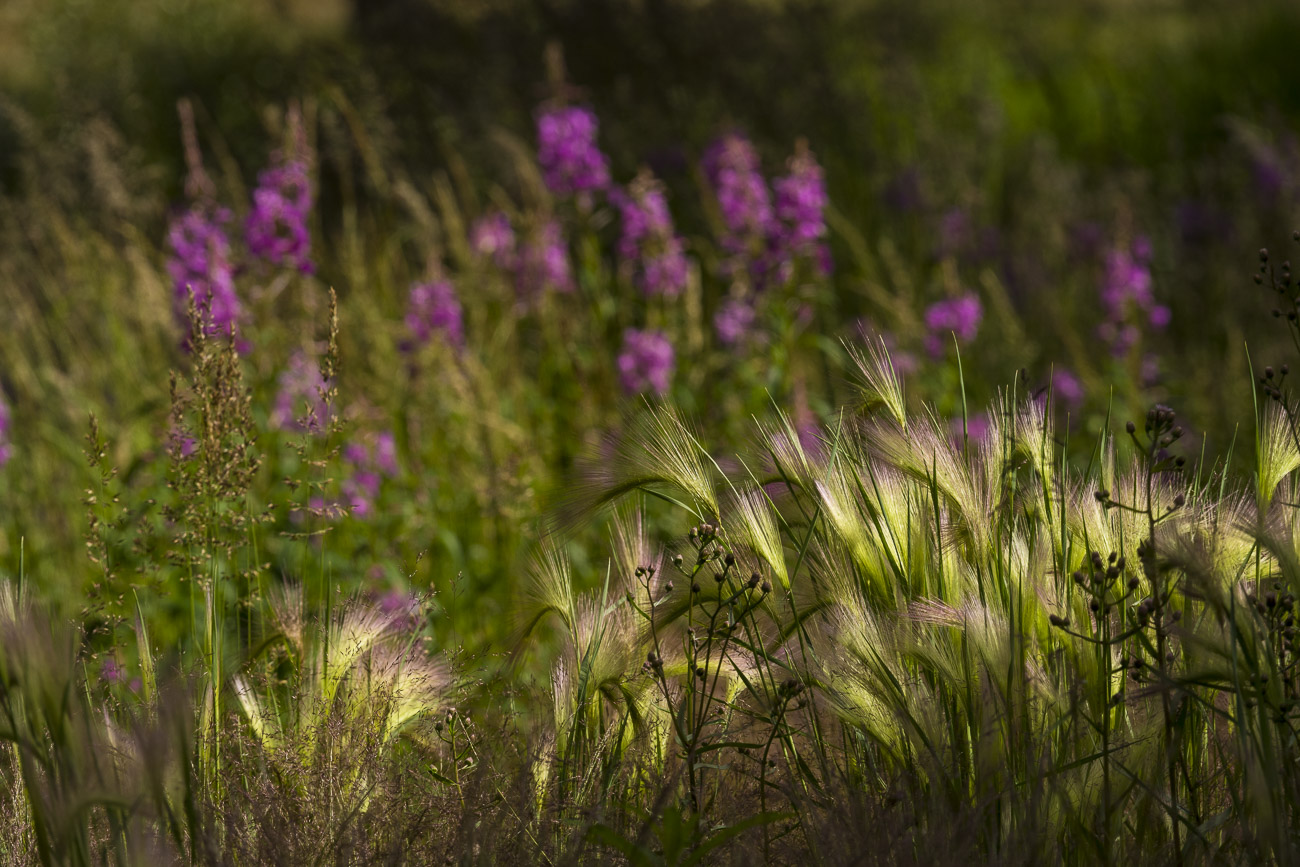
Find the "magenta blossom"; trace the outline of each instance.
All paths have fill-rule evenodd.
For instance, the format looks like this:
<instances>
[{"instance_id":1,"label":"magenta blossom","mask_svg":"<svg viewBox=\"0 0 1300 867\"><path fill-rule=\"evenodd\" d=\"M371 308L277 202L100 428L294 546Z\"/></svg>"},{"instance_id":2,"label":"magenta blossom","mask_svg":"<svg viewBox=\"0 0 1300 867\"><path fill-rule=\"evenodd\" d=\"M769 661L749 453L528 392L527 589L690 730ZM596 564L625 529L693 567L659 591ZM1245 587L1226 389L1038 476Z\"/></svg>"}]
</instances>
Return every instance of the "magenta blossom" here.
<instances>
[{"instance_id":1,"label":"magenta blossom","mask_svg":"<svg viewBox=\"0 0 1300 867\"><path fill-rule=\"evenodd\" d=\"M461 347L464 341L462 311L454 286L447 279L413 285L410 290L405 321L408 329L416 341L422 345L428 343L437 332L452 346Z\"/></svg>"},{"instance_id":2,"label":"magenta blossom","mask_svg":"<svg viewBox=\"0 0 1300 867\"><path fill-rule=\"evenodd\" d=\"M560 196L589 193L607 188L609 182L609 162L597 145L598 122L594 113L586 108L570 106L542 109L537 118L538 158L546 186L553 193Z\"/></svg>"},{"instance_id":3,"label":"magenta blossom","mask_svg":"<svg viewBox=\"0 0 1300 867\"><path fill-rule=\"evenodd\" d=\"M714 326L720 342L727 346L734 346L744 341L752 332L756 317L753 305L745 300L733 298L724 302L714 316Z\"/></svg>"},{"instance_id":4,"label":"magenta blossom","mask_svg":"<svg viewBox=\"0 0 1300 867\"><path fill-rule=\"evenodd\" d=\"M271 418L271 425L280 429L314 434L322 431L328 425L330 412L326 399L327 384L321 373L319 363L301 351L296 351L279 377L279 388Z\"/></svg>"},{"instance_id":5,"label":"magenta blossom","mask_svg":"<svg viewBox=\"0 0 1300 867\"><path fill-rule=\"evenodd\" d=\"M663 189L648 176L641 176L624 191L615 190L612 197L620 212L623 230L618 244L618 254L627 267L633 270L635 281L645 293L677 296L686 286L689 275L689 264L686 258L682 239L675 234Z\"/></svg>"},{"instance_id":6,"label":"magenta blossom","mask_svg":"<svg viewBox=\"0 0 1300 867\"><path fill-rule=\"evenodd\" d=\"M480 218L473 226L470 235L471 248L477 255L489 258L501 270L512 270L516 263L516 238L508 216L504 212L497 211Z\"/></svg>"},{"instance_id":7,"label":"magenta blossom","mask_svg":"<svg viewBox=\"0 0 1300 867\"><path fill-rule=\"evenodd\" d=\"M168 242L173 254L166 265L173 282L176 316L179 321L186 323L191 296L195 306L204 318L204 332L210 336L236 334L241 313L241 305L234 286L234 269L230 242L223 227L231 218L230 210L198 204L172 220L168 232Z\"/></svg>"},{"instance_id":8,"label":"magenta blossom","mask_svg":"<svg viewBox=\"0 0 1300 867\"><path fill-rule=\"evenodd\" d=\"M727 264L730 270L747 254L755 256L765 247L772 228L773 214L770 190L761 171L759 157L752 144L740 134L731 133L720 138L707 148L702 161L702 167L717 200L725 232L719 242L723 250L733 260Z\"/></svg>"},{"instance_id":9,"label":"magenta blossom","mask_svg":"<svg viewBox=\"0 0 1300 867\"><path fill-rule=\"evenodd\" d=\"M534 298L546 291L570 292L575 288L569 260L567 244L559 223L554 220L549 220L540 226L521 248L516 278L518 295L526 299Z\"/></svg>"},{"instance_id":10,"label":"magenta blossom","mask_svg":"<svg viewBox=\"0 0 1300 867\"><path fill-rule=\"evenodd\" d=\"M942 357L950 335L955 334L959 343L967 343L975 338L982 318L982 308L979 298L971 292L956 298L939 301L927 308L924 318L929 333L924 343L931 356L937 358Z\"/></svg>"},{"instance_id":11,"label":"magenta blossom","mask_svg":"<svg viewBox=\"0 0 1300 867\"><path fill-rule=\"evenodd\" d=\"M962 417L951 418L950 429L954 443L957 448L963 447L963 432L970 444L984 443L989 437L992 429L989 417L984 413L977 413L967 417L964 426Z\"/></svg>"},{"instance_id":12,"label":"magenta blossom","mask_svg":"<svg viewBox=\"0 0 1300 867\"><path fill-rule=\"evenodd\" d=\"M246 225L245 234L250 254L276 265L293 268L303 273L313 273L314 266L310 258L311 239L307 223L313 203L306 162L294 160L267 169L259 175L257 188L253 191L253 203Z\"/></svg>"},{"instance_id":13,"label":"magenta blossom","mask_svg":"<svg viewBox=\"0 0 1300 867\"><path fill-rule=\"evenodd\" d=\"M659 395L665 394L668 390L674 366L674 350L666 336L660 332L627 329L624 334L624 345L617 362L623 387L630 394L652 391Z\"/></svg>"},{"instance_id":14,"label":"magenta blossom","mask_svg":"<svg viewBox=\"0 0 1300 867\"><path fill-rule=\"evenodd\" d=\"M374 437L371 442L355 441L346 445L342 452L348 475L341 484L343 502L348 505L353 516L363 518L371 515L375 501L379 498L384 479L395 476L398 471L395 441L392 432L383 432Z\"/></svg>"},{"instance_id":15,"label":"magenta blossom","mask_svg":"<svg viewBox=\"0 0 1300 867\"><path fill-rule=\"evenodd\" d=\"M1162 330L1172 321L1169 307L1155 303L1153 284L1149 263L1151 255L1150 241L1139 236L1128 250L1118 246L1111 250L1106 257L1105 278L1100 290L1101 301L1106 318L1098 328L1098 334L1110 347L1113 355L1120 357L1125 356L1141 336L1140 322L1143 317L1153 329Z\"/></svg>"},{"instance_id":16,"label":"magenta blossom","mask_svg":"<svg viewBox=\"0 0 1300 867\"><path fill-rule=\"evenodd\" d=\"M1085 395L1082 383L1072 372L1064 368L1058 368L1053 371L1051 389L1053 400L1057 405L1069 408L1076 408L1082 404Z\"/></svg>"}]
</instances>

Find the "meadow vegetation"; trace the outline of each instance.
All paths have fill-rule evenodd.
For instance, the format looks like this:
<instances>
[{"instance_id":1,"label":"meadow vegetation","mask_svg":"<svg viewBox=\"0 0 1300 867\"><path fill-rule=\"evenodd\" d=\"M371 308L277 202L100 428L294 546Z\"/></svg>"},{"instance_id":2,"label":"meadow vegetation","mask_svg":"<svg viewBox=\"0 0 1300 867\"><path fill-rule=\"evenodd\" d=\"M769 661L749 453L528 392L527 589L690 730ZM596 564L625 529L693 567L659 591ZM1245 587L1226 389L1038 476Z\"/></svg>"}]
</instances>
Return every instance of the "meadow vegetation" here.
<instances>
[{"instance_id":1,"label":"meadow vegetation","mask_svg":"<svg viewBox=\"0 0 1300 867\"><path fill-rule=\"evenodd\" d=\"M0 859L17 864L830 863L1292 863L1300 860L1300 480L1300 407L1287 383L1300 354L1300 288L1286 252L1300 246L1300 103L1281 63L1300 28L1289 4L1103 2L1077 7L942 2L395 2L360 4L141 2L131 10L62 0L0 10L0 427Z\"/></svg>"}]
</instances>

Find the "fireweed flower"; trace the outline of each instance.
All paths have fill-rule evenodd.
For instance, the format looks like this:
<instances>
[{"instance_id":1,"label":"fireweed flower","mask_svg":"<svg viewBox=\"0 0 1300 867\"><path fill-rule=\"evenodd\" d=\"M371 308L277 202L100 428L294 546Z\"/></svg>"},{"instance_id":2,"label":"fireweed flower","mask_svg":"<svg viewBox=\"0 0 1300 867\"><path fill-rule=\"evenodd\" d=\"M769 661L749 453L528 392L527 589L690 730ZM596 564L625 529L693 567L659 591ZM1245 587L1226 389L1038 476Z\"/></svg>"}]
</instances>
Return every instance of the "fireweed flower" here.
<instances>
[{"instance_id":1,"label":"fireweed flower","mask_svg":"<svg viewBox=\"0 0 1300 867\"><path fill-rule=\"evenodd\" d=\"M622 230L618 246L619 256L634 273L636 282L646 294L678 295L685 288L689 274L689 264L685 256L683 240L675 234L663 189L647 176L642 176L632 183L626 191L616 190L612 197L621 214Z\"/></svg>"},{"instance_id":2,"label":"fireweed flower","mask_svg":"<svg viewBox=\"0 0 1300 867\"><path fill-rule=\"evenodd\" d=\"M268 169L259 174L258 185L253 194L253 203L245 228L245 236L250 253L273 264L294 268L305 274L315 271L309 256L311 241L307 223L312 204L312 197L306 164L298 159Z\"/></svg>"},{"instance_id":3,"label":"fireweed flower","mask_svg":"<svg viewBox=\"0 0 1300 867\"><path fill-rule=\"evenodd\" d=\"M1058 368L1053 371L1051 385L1053 400L1057 406L1062 406L1068 408L1076 408L1083 402L1084 392L1082 384L1072 372L1064 368Z\"/></svg>"},{"instance_id":4,"label":"fireweed flower","mask_svg":"<svg viewBox=\"0 0 1300 867\"><path fill-rule=\"evenodd\" d=\"M749 271L766 252L772 229L772 195L759 163L758 153L744 135L729 133L708 146L701 162L723 218L723 233L718 242L723 254L723 275L729 277Z\"/></svg>"},{"instance_id":5,"label":"fireweed flower","mask_svg":"<svg viewBox=\"0 0 1300 867\"><path fill-rule=\"evenodd\" d=\"M970 443L983 443L988 437L992 428L987 413L977 413L967 417L964 423L962 417L956 417L950 420L950 430L953 442L959 449L963 443L963 433Z\"/></svg>"},{"instance_id":6,"label":"fireweed flower","mask_svg":"<svg viewBox=\"0 0 1300 867\"><path fill-rule=\"evenodd\" d=\"M329 422L329 407L324 396L328 387L317 362L302 351L297 351L279 377L279 387L270 422L277 429L315 434L323 430Z\"/></svg>"},{"instance_id":7,"label":"fireweed flower","mask_svg":"<svg viewBox=\"0 0 1300 867\"><path fill-rule=\"evenodd\" d=\"M751 334L756 317L753 305L745 300L732 298L725 301L714 315L714 326L720 342L727 346L734 346L742 342Z\"/></svg>"},{"instance_id":8,"label":"fireweed flower","mask_svg":"<svg viewBox=\"0 0 1300 867\"><path fill-rule=\"evenodd\" d=\"M623 388L630 394L652 391L660 395L665 394L668 390L674 366L674 350L667 337L660 332L627 329L624 334L624 345L617 362Z\"/></svg>"},{"instance_id":9,"label":"fireweed flower","mask_svg":"<svg viewBox=\"0 0 1300 867\"><path fill-rule=\"evenodd\" d=\"M539 227L520 249L516 286L518 294L523 298L531 298L548 291L571 292L574 288L566 241L558 221L549 220Z\"/></svg>"},{"instance_id":10,"label":"fireweed flower","mask_svg":"<svg viewBox=\"0 0 1300 867\"><path fill-rule=\"evenodd\" d=\"M955 334L959 343L967 343L975 338L982 318L982 307L977 295L969 293L962 296L937 302L926 309L924 320L929 333L925 340L925 345L930 355L935 358L943 357L949 334Z\"/></svg>"},{"instance_id":11,"label":"fireweed flower","mask_svg":"<svg viewBox=\"0 0 1300 867\"><path fill-rule=\"evenodd\" d=\"M394 476L397 472L397 467L393 434L386 432L381 434L371 443L357 442L349 443L343 450L343 457L349 473L341 485L344 502L350 506L351 512L356 517L367 517L373 510L373 505L379 496L384 479Z\"/></svg>"},{"instance_id":12,"label":"fireweed flower","mask_svg":"<svg viewBox=\"0 0 1300 867\"><path fill-rule=\"evenodd\" d=\"M775 212L778 222L778 233L788 247L796 252L809 249L827 234L824 213L828 200L823 172L811 151L802 142L789 163L790 174L774 181L775 197Z\"/></svg>"},{"instance_id":13,"label":"fireweed flower","mask_svg":"<svg viewBox=\"0 0 1300 867\"><path fill-rule=\"evenodd\" d=\"M377 606L380 612L385 615L396 628L402 631L406 631L418 627L421 617L421 605L419 597L413 593L392 589L377 599Z\"/></svg>"},{"instance_id":14,"label":"fireweed flower","mask_svg":"<svg viewBox=\"0 0 1300 867\"><path fill-rule=\"evenodd\" d=\"M497 211L480 218L472 227L470 235L470 246L476 254L490 259L501 270L510 270L515 266L516 254L516 238L508 216L504 212Z\"/></svg>"},{"instance_id":15,"label":"fireweed flower","mask_svg":"<svg viewBox=\"0 0 1300 867\"><path fill-rule=\"evenodd\" d=\"M1098 328L1098 336L1109 345L1113 354L1117 357L1125 356L1140 337L1140 321L1143 316L1152 328L1159 330L1169 325L1171 316L1169 308L1156 303L1152 289L1152 279L1149 263L1151 254L1150 243L1144 238L1138 238L1128 250L1117 246L1106 255L1104 279L1100 291L1100 298L1106 318Z\"/></svg>"},{"instance_id":16,"label":"fireweed flower","mask_svg":"<svg viewBox=\"0 0 1300 867\"><path fill-rule=\"evenodd\" d=\"M717 200L725 232L720 240L721 249L732 259L726 267L733 269L746 254L757 255L764 247L772 227L773 215L770 191L761 171L759 157L752 144L742 136L732 133L717 139L706 151L702 160L702 167Z\"/></svg>"},{"instance_id":17,"label":"fireweed flower","mask_svg":"<svg viewBox=\"0 0 1300 867\"><path fill-rule=\"evenodd\" d=\"M440 280L433 282L413 285L410 290L407 313L405 319L407 327L418 344L427 344L436 333L441 333L448 343L456 347L463 346L463 328L462 309L451 281Z\"/></svg>"},{"instance_id":18,"label":"fireweed flower","mask_svg":"<svg viewBox=\"0 0 1300 867\"><path fill-rule=\"evenodd\" d=\"M791 278L795 261L800 259L812 262L821 276L829 275L832 265L825 237L827 233L824 212L829 201L822 169L805 143L800 142L788 164L789 174L774 181L775 198L774 215L767 269L768 279L778 283L787 281Z\"/></svg>"},{"instance_id":19,"label":"fireweed flower","mask_svg":"<svg viewBox=\"0 0 1300 867\"><path fill-rule=\"evenodd\" d=\"M235 290L230 241L223 227L232 218L229 209L196 204L171 221L168 232L168 241L172 254L166 266L174 286L175 309L178 320L185 322L191 295L198 310L206 313L205 332L209 335L236 335L242 307Z\"/></svg>"},{"instance_id":20,"label":"fireweed flower","mask_svg":"<svg viewBox=\"0 0 1300 867\"><path fill-rule=\"evenodd\" d=\"M594 113L586 107L548 107L540 112L537 119L538 157L546 186L554 195L563 196L589 193L606 188L610 182L608 160L596 143L598 123Z\"/></svg>"}]
</instances>

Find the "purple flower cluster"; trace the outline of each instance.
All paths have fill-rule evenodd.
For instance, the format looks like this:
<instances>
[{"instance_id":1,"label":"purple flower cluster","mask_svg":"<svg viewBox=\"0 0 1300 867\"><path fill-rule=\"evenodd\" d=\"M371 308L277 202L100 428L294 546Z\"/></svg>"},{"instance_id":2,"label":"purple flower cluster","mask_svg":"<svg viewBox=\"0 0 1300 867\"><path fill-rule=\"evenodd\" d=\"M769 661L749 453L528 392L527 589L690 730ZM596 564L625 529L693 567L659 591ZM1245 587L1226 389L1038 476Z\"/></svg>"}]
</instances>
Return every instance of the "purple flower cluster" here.
<instances>
[{"instance_id":1,"label":"purple flower cluster","mask_svg":"<svg viewBox=\"0 0 1300 867\"><path fill-rule=\"evenodd\" d=\"M1140 321L1144 316L1152 328L1163 329L1169 324L1171 315L1169 307L1156 303L1152 289L1152 278L1149 266L1151 253L1150 243L1144 238L1138 238L1130 249L1115 247L1106 255L1105 274L1100 293L1100 298L1106 318L1098 328L1098 336L1108 344L1116 357L1126 356L1140 336Z\"/></svg>"},{"instance_id":2,"label":"purple flower cluster","mask_svg":"<svg viewBox=\"0 0 1300 867\"><path fill-rule=\"evenodd\" d=\"M635 270L637 283L645 293L677 296L686 286L689 275L689 264L686 258L682 239L675 234L663 189L646 176L633 182L626 191L616 191L613 197L622 218L622 231L618 246L619 257Z\"/></svg>"},{"instance_id":3,"label":"purple flower cluster","mask_svg":"<svg viewBox=\"0 0 1300 867\"><path fill-rule=\"evenodd\" d=\"M823 172L811 151L802 143L789 162L789 174L774 181L775 213L778 223L776 231L779 245L793 254L820 253L819 246L827 233L824 212L829 202Z\"/></svg>"},{"instance_id":4,"label":"purple flower cluster","mask_svg":"<svg viewBox=\"0 0 1300 867\"><path fill-rule=\"evenodd\" d=\"M270 421L273 426L280 429L314 434L323 430L329 422L329 407L325 399L327 384L322 375L318 363L302 351L298 351L291 358L288 364L279 377L279 388Z\"/></svg>"},{"instance_id":5,"label":"purple flower cluster","mask_svg":"<svg viewBox=\"0 0 1300 867\"><path fill-rule=\"evenodd\" d=\"M597 145L598 123L593 111L582 107L571 106L543 108L537 118L538 157L546 186L553 194L564 196L589 193L607 188L610 180L608 160Z\"/></svg>"},{"instance_id":6,"label":"purple flower cluster","mask_svg":"<svg viewBox=\"0 0 1300 867\"><path fill-rule=\"evenodd\" d=\"M652 391L659 395L665 394L668 390L674 367L674 350L666 336L660 332L627 329L624 334L624 345L617 362L623 388L630 394Z\"/></svg>"},{"instance_id":7,"label":"purple flower cluster","mask_svg":"<svg viewBox=\"0 0 1300 867\"><path fill-rule=\"evenodd\" d=\"M925 345L931 357L938 358L943 356L950 334L955 334L959 342L966 343L975 338L982 318L982 307L978 297L971 292L956 298L939 301L927 308L924 315L924 319L928 334L925 340Z\"/></svg>"},{"instance_id":8,"label":"purple flower cluster","mask_svg":"<svg viewBox=\"0 0 1300 867\"><path fill-rule=\"evenodd\" d=\"M705 152L702 163L705 174L716 196L724 227L724 233L720 241L723 251L733 260L729 265L734 268L737 260L747 255L756 255L764 249L774 220L770 191L761 171L759 157L752 144L740 134L729 133L716 140Z\"/></svg>"},{"instance_id":9,"label":"purple flower cluster","mask_svg":"<svg viewBox=\"0 0 1300 867\"><path fill-rule=\"evenodd\" d=\"M0 466L4 466L12 457L11 429L12 425L12 414L8 404L0 394Z\"/></svg>"},{"instance_id":10,"label":"purple flower cluster","mask_svg":"<svg viewBox=\"0 0 1300 867\"><path fill-rule=\"evenodd\" d=\"M984 443L991 433L991 422L986 412L969 415L964 422L960 416L950 419L950 430L954 444L958 448L963 447L963 436L972 444Z\"/></svg>"},{"instance_id":11,"label":"purple flower cluster","mask_svg":"<svg viewBox=\"0 0 1300 867\"><path fill-rule=\"evenodd\" d=\"M516 277L518 294L525 299L535 297L546 291L570 292L575 289L568 254L567 244L559 223L553 219L546 222L521 246Z\"/></svg>"},{"instance_id":12,"label":"purple flower cluster","mask_svg":"<svg viewBox=\"0 0 1300 867\"><path fill-rule=\"evenodd\" d=\"M395 476L398 472L395 440L392 432L385 432L378 435L372 444L355 442L343 447L343 457L350 471L349 477L341 484L344 501L350 506L351 513L355 516L364 518L371 513L375 501L379 496L383 480Z\"/></svg>"},{"instance_id":13,"label":"purple flower cluster","mask_svg":"<svg viewBox=\"0 0 1300 867\"><path fill-rule=\"evenodd\" d=\"M435 333L441 333L450 345L460 348L464 342L462 311L454 286L447 279L433 282L413 285L410 291L405 321L408 329L418 344L423 345L428 343Z\"/></svg>"},{"instance_id":14,"label":"purple flower cluster","mask_svg":"<svg viewBox=\"0 0 1300 867\"><path fill-rule=\"evenodd\" d=\"M714 318L714 326L720 342L727 346L734 346L744 341L751 333L756 317L756 312L752 304L742 299L732 298L724 302L716 312Z\"/></svg>"},{"instance_id":15,"label":"purple flower cluster","mask_svg":"<svg viewBox=\"0 0 1300 867\"><path fill-rule=\"evenodd\" d=\"M229 239L223 227L231 218L230 210L197 204L170 222L168 240L172 255L167 266L174 285L175 306L178 319L185 322L191 293L198 310L206 313L205 332L210 335L236 335L242 307L234 287L234 270Z\"/></svg>"},{"instance_id":16,"label":"purple flower cluster","mask_svg":"<svg viewBox=\"0 0 1300 867\"><path fill-rule=\"evenodd\" d=\"M512 270L516 264L516 238L508 216L504 212L496 211L477 220L471 229L470 238L471 247L475 254L488 258L501 270Z\"/></svg>"},{"instance_id":17,"label":"purple flower cluster","mask_svg":"<svg viewBox=\"0 0 1300 867\"><path fill-rule=\"evenodd\" d=\"M391 589L378 598L377 605L380 612L389 618L391 624L400 631L408 632L419 626L421 619L421 599L411 592L395 589Z\"/></svg>"},{"instance_id":18,"label":"purple flower cluster","mask_svg":"<svg viewBox=\"0 0 1300 867\"><path fill-rule=\"evenodd\" d=\"M723 272L733 276L748 266L758 285L786 282L793 276L795 262L800 259L812 261L822 275L830 274L831 266L824 213L828 200L823 171L806 144L801 141L788 164L789 174L774 181L770 192L761 172L758 156L751 143L737 134L727 134L710 146L703 157L703 168L718 201L724 227L720 244L725 256Z\"/></svg>"},{"instance_id":19,"label":"purple flower cluster","mask_svg":"<svg viewBox=\"0 0 1300 867\"><path fill-rule=\"evenodd\" d=\"M1051 387L1053 401L1056 405L1071 408L1076 408L1082 404L1085 395L1082 383L1072 372L1064 368L1058 368L1053 371Z\"/></svg>"},{"instance_id":20,"label":"purple flower cluster","mask_svg":"<svg viewBox=\"0 0 1300 867\"><path fill-rule=\"evenodd\" d=\"M303 161L292 160L265 170L259 176L245 230L248 249L255 256L276 265L292 267L303 273L311 273L315 270L310 258L311 241L307 223L312 203L312 197L307 166Z\"/></svg>"}]
</instances>

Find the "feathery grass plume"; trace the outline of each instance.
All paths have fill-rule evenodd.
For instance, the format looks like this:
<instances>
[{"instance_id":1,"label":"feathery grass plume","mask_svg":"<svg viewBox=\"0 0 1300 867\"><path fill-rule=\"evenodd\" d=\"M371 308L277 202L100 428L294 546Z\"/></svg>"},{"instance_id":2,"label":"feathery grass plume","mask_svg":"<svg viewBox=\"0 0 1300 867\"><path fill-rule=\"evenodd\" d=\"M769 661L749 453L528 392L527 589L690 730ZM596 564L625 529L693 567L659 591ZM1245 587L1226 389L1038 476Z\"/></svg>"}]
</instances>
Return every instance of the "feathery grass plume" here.
<instances>
[{"instance_id":1,"label":"feathery grass plume","mask_svg":"<svg viewBox=\"0 0 1300 867\"><path fill-rule=\"evenodd\" d=\"M864 409L869 413L882 406L894 422L906 431L908 421L902 380L894 366L883 338L878 336L873 340L868 340L865 353L861 348L844 343L845 348L860 374L859 390L865 402Z\"/></svg>"},{"instance_id":2,"label":"feathery grass plume","mask_svg":"<svg viewBox=\"0 0 1300 867\"><path fill-rule=\"evenodd\" d=\"M398 648L386 645L377 649L368 672L367 688L375 693L381 703L379 733L380 743L388 743L408 725L432 715L443 703L451 682L450 671L445 661L430 658L415 646Z\"/></svg>"},{"instance_id":3,"label":"feathery grass plume","mask_svg":"<svg viewBox=\"0 0 1300 867\"><path fill-rule=\"evenodd\" d=\"M865 580L867 592L874 605L893 608L904 573L906 539L900 540L894 533L899 524L890 520L900 517L896 511L901 478L890 469L872 470L869 466L870 478L863 480L849 459L837 461L827 469L822 480L816 483L822 515L842 551L851 557L858 580ZM833 571L829 579L832 587L838 582ZM900 523L906 533L907 521Z\"/></svg>"},{"instance_id":4,"label":"feathery grass plume","mask_svg":"<svg viewBox=\"0 0 1300 867\"><path fill-rule=\"evenodd\" d=\"M842 721L885 750L891 761L902 763L913 751L913 734L918 730L916 697L908 687L909 681L897 677L894 670L897 660L893 628L871 609L865 599L841 602L829 613L830 633L835 638L830 653L827 657L827 669L822 676L830 706Z\"/></svg>"},{"instance_id":5,"label":"feathery grass plume","mask_svg":"<svg viewBox=\"0 0 1300 867\"><path fill-rule=\"evenodd\" d=\"M679 504L700 519L719 517L719 508L713 471L705 464L712 461L676 410L665 406L649 406L630 420L624 432L606 442L607 452L584 463L579 477L574 486L574 495L565 510L570 524L633 491L642 490L659 497L671 499L668 490L685 496L685 502Z\"/></svg>"},{"instance_id":6,"label":"feathery grass plume","mask_svg":"<svg viewBox=\"0 0 1300 867\"><path fill-rule=\"evenodd\" d=\"M920 418L914 418L906 430L893 425L869 424L863 435L876 456L927 487L932 485L946 503L952 507L952 519L942 525L950 532L949 543L968 539L974 550L985 554L991 552L994 533L992 523L1000 475L992 479L971 472L942 425L930 410ZM997 448L987 443L979 449L987 450Z\"/></svg>"},{"instance_id":7,"label":"feathery grass plume","mask_svg":"<svg viewBox=\"0 0 1300 867\"><path fill-rule=\"evenodd\" d=\"M329 632L327 646L321 648L318 660L320 671L316 697L320 713L327 714L333 706L342 684L352 673L356 663L392 632L395 624L393 618L381 610L357 603L347 606L334 622L326 625Z\"/></svg>"},{"instance_id":8,"label":"feathery grass plume","mask_svg":"<svg viewBox=\"0 0 1300 867\"><path fill-rule=\"evenodd\" d=\"M782 587L789 590L791 577L788 573L781 538L766 495L760 488L745 488L736 492L728 513L730 520L727 527L728 533L737 532L742 542L747 546L767 565Z\"/></svg>"},{"instance_id":9,"label":"feathery grass plume","mask_svg":"<svg viewBox=\"0 0 1300 867\"><path fill-rule=\"evenodd\" d=\"M822 473L821 462L809 454L799 433L786 413L778 409L776 421L759 422L758 443L772 459L774 472L784 481L807 489L813 486Z\"/></svg>"},{"instance_id":10,"label":"feathery grass plume","mask_svg":"<svg viewBox=\"0 0 1300 867\"><path fill-rule=\"evenodd\" d=\"M653 545L649 540L644 524L644 515L640 503L638 503L617 508L612 521L613 551L618 577L630 592L636 593L637 577L644 571L651 571L654 578L654 586L661 586L665 583L664 566L664 552L662 547Z\"/></svg>"},{"instance_id":11,"label":"feathery grass plume","mask_svg":"<svg viewBox=\"0 0 1300 867\"><path fill-rule=\"evenodd\" d=\"M1257 437L1257 506L1261 515L1267 512L1273 500L1274 494L1279 484L1300 466L1300 452L1289 420L1279 404L1270 401L1264 409Z\"/></svg>"},{"instance_id":12,"label":"feathery grass plume","mask_svg":"<svg viewBox=\"0 0 1300 867\"><path fill-rule=\"evenodd\" d=\"M577 610L574 597L569 559L557 539L549 537L542 541L533 557L524 591L526 620L519 629L520 640L527 637L538 624L550 614L558 616L568 634L574 634L577 628Z\"/></svg>"}]
</instances>

